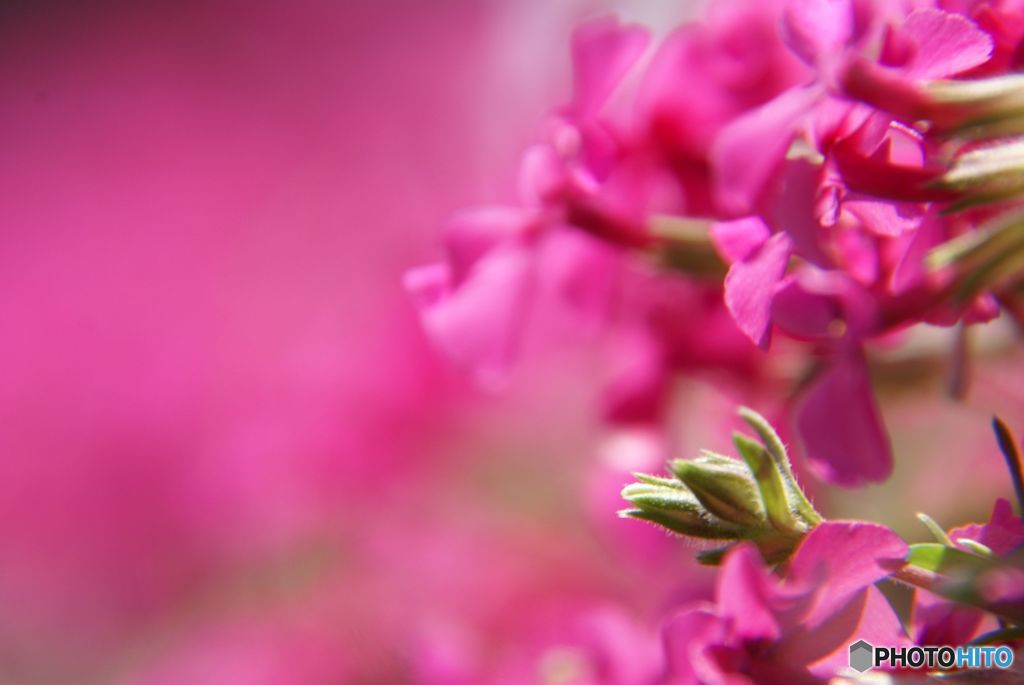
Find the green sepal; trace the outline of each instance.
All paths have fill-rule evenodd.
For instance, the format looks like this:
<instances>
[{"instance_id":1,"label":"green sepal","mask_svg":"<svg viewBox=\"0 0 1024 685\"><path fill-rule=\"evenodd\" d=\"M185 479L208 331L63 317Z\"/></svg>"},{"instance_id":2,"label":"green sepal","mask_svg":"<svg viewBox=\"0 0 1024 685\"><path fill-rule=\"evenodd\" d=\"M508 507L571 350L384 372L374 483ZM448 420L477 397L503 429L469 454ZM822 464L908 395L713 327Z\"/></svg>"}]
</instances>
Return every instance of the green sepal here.
<instances>
[{"instance_id":1,"label":"green sepal","mask_svg":"<svg viewBox=\"0 0 1024 685\"><path fill-rule=\"evenodd\" d=\"M734 433L733 438L734 443L752 473L762 501L767 518L772 527L784 534L800 532L806 529L795 516L790 504L784 483L775 462L770 457L765 446L740 433Z\"/></svg>"},{"instance_id":2,"label":"green sepal","mask_svg":"<svg viewBox=\"0 0 1024 685\"><path fill-rule=\"evenodd\" d=\"M954 544L945 531L936 521L926 514L920 512L915 515L926 527L938 543L948 547L954 547Z\"/></svg>"},{"instance_id":3,"label":"green sepal","mask_svg":"<svg viewBox=\"0 0 1024 685\"><path fill-rule=\"evenodd\" d=\"M985 558L992 559L996 557L992 549L982 543L969 538L958 538L956 542L963 547L966 547L968 550L977 555Z\"/></svg>"},{"instance_id":4,"label":"green sepal","mask_svg":"<svg viewBox=\"0 0 1024 685\"><path fill-rule=\"evenodd\" d=\"M907 563L913 566L947 576L956 576L983 571L991 568L991 562L980 556L938 543L918 543L910 546Z\"/></svg>"},{"instance_id":5,"label":"green sepal","mask_svg":"<svg viewBox=\"0 0 1024 685\"><path fill-rule=\"evenodd\" d=\"M802 520L812 527L822 521L822 517L814 508L798 484L792 471L790 460L786 448L770 423L761 415L752 409L745 407L741 407L738 412L742 419L752 427L761 439L766 449L781 477L787 493L787 499L793 503L797 512Z\"/></svg>"},{"instance_id":6,"label":"green sepal","mask_svg":"<svg viewBox=\"0 0 1024 685\"><path fill-rule=\"evenodd\" d=\"M733 548L733 544L728 546L699 552L696 556L698 563L707 566L719 566L728 552Z\"/></svg>"},{"instance_id":7,"label":"green sepal","mask_svg":"<svg viewBox=\"0 0 1024 685\"><path fill-rule=\"evenodd\" d=\"M686 489L682 483L676 479L657 476L640 472L635 472L631 475L641 483L656 486L680 489Z\"/></svg>"}]
</instances>

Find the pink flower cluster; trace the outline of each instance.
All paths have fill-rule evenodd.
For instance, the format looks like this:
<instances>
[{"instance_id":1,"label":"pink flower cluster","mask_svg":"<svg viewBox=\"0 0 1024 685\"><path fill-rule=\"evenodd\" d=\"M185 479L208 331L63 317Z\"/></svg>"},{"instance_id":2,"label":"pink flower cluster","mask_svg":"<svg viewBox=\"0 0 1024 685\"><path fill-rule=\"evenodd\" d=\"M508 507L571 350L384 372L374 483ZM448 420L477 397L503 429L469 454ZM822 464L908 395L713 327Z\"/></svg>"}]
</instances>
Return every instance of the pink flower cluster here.
<instances>
[{"instance_id":1,"label":"pink flower cluster","mask_svg":"<svg viewBox=\"0 0 1024 685\"><path fill-rule=\"evenodd\" d=\"M791 422L815 474L838 484L853 485L884 480L892 470L891 446L873 392L866 349L920 323L947 326L976 324L1019 309L1012 286L1019 282L1019 173L1024 157L1009 137L1022 131L1014 99L1024 8L1010 1L771 0L761 3L713 2L702 22L681 26L653 48L645 30L607 18L581 25L572 40L573 92L568 102L552 111L540 140L523 152L517 204L464 209L443 226L444 262L410 271L405 278L428 332L441 349L485 384L501 383L528 333L559 318L575 329L601 330L617 342L605 404L612 423L661 423L673 378L679 373L720 371L750 386L770 381L770 349L798 356L805 377L791 406Z\"/></svg>"},{"instance_id":2,"label":"pink flower cluster","mask_svg":"<svg viewBox=\"0 0 1024 685\"><path fill-rule=\"evenodd\" d=\"M895 647L915 645L966 645L997 625L986 612L918 589L912 603L909 635L875 583L893 576L908 556L908 547L894 532L873 523L833 521L821 524L807 535L785 566L781 581L768 573L754 547L740 546L731 551L721 567L714 604L696 604L680 611L663 629L667 682L676 685L714 683L779 685L822 682L846 671L848 646L859 640ZM1024 525L1005 499L998 501L989 524L966 526L949 531L950 538L982 543L999 558L1024 546ZM989 570L978 581L992 606L1018 611L1024 609L1020 567Z\"/></svg>"}]
</instances>

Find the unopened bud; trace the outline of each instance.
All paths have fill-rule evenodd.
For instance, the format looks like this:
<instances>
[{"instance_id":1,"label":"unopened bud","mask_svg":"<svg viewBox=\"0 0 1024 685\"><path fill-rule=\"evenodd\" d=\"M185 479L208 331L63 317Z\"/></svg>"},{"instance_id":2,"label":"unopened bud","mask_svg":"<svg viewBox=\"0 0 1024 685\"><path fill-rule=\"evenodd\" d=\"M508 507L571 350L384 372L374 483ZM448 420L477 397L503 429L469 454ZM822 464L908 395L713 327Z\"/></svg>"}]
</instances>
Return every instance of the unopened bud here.
<instances>
[{"instance_id":1,"label":"unopened bud","mask_svg":"<svg viewBox=\"0 0 1024 685\"><path fill-rule=\"evenodd\" d=\"M725 520L746 527L762 527L766 521L765 509L755 483L750 472L742 462L713 454L714 459L676 460L671 463L671 470L681 482L685 484L708 511Z\"/></svg>"},{"instance_id":2,"label":"unopened bud","mask_svg":"<svg viewBox=\"0 0 1024 685\"><path fill-rule=\"evenodd\" d=\"M954 192L959 199L952 205L951 210L958 210L973 206L1010 200L1021 196L1024 191L1024 140L1016 139L994 143L971 149L957 156L948 170L931 183L931 187Z\"/></svg>"},{"instance_id":3,"label":"unopened bud","mask_svg":"<svg viewBox=\"0 0 1024 685\"><path fill-rule=\"evenodd\" d=\"M621 496L637 508L620 511L620 516L644 520L655 523L675 532L688 536L709 539L738 539L743 537L743 531L730 523L718 519L708 513L696 497L680 483L675 487L642 483L632 483L623 489Z\"/></svg>"},{"instance_id":4,"label":"unopened bud","mask_svg":"<svg viewBox=\"0 0 1024 685\"><path fill-rule=\"evenodd\" d=\"M744 435L735 432L733 438L736 446L752 473L764 506L767 518L773 528L782 533L787 534L805 531L808 527L802 523L789 499L782 475L776 464L763 445Z\"/></svg>"}]
</instances>

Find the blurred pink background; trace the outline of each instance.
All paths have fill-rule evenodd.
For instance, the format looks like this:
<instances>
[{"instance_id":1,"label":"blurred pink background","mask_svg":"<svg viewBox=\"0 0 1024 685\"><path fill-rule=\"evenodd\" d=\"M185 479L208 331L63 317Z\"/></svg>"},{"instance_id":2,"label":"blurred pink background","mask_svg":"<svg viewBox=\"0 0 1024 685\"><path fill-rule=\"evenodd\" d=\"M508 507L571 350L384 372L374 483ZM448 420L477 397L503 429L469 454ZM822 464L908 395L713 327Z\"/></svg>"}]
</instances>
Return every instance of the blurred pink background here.
<instances>
[{"instance_id":1,"label":"blurred pink background","mask_svg":"<svg viewBox=\"0 0 1024 685\"><path fill-rule=\"evenodd\" d=\"M553 407L575 424L553 436L524 417L493 427L469 403L488 403L428 350L399 285L402 270L432 254L436 225L447 212L510 181L509 167L568 66L562 52L573 12L476 2L217 3L13 3L2 9L0 80L3 140L0 337L0 679L5 682L252 683L399 682L412 677L427 640L474 632L469 621L499 623L503 605L525 596L606 596L624 582L616 570L577 574L576 541L547 539L508 494L505 508L482 505L473 478L516 478L530 484L557 447L589 458L583 397L505 400L536 416ZM534 459L509 475L485 456L527 425ZM541 21L524 62L516 25ZM463 475L461 464L487 473Z\"/></svg>"}]
</instances>

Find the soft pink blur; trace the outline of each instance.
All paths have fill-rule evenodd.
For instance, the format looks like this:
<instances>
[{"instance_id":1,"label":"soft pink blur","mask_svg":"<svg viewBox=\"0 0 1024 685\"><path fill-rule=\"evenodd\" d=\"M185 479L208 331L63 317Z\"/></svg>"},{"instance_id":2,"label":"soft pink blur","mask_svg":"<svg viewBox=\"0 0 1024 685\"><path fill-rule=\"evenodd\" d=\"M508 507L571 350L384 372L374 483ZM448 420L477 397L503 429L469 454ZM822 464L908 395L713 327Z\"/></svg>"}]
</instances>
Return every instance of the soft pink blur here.
<instances>
[{"instance_id":1,"label":"soft pink blur","mask_svg":"<svg viewBox=\"0 0 1024 685\"><path fill-rule=\"evenodd\" d=\"M305 684L349 682L451 682L535 667L549 641L571 640L592 614L630 625L615 603L638 584L626 612L651 613L679 579L678 561L640 577L642 565L617 559L601 530L630 525L616 520L618 480L591 507L595 478L582 471L594 456L589 401L541 368L500 406L475 392L428 349L400 287L401 271L430 255L438 224L448 211L508 182L494 170L508 167L569 61L563 51L572 13L558 14L524 68L544 67L533 90L510 95L494 84L500 74L522 87L508 61L523 51L507 44L523 9L469 2L244 3L226 0L206 3L20 3L2 11L0 50L3 232L0 269L0 568L0 679L10 683ZM665 537L644 529L633 546L665 560ZM518 444L508 438L523 430L534 434Z\"/></svg>"}]
</instances>

